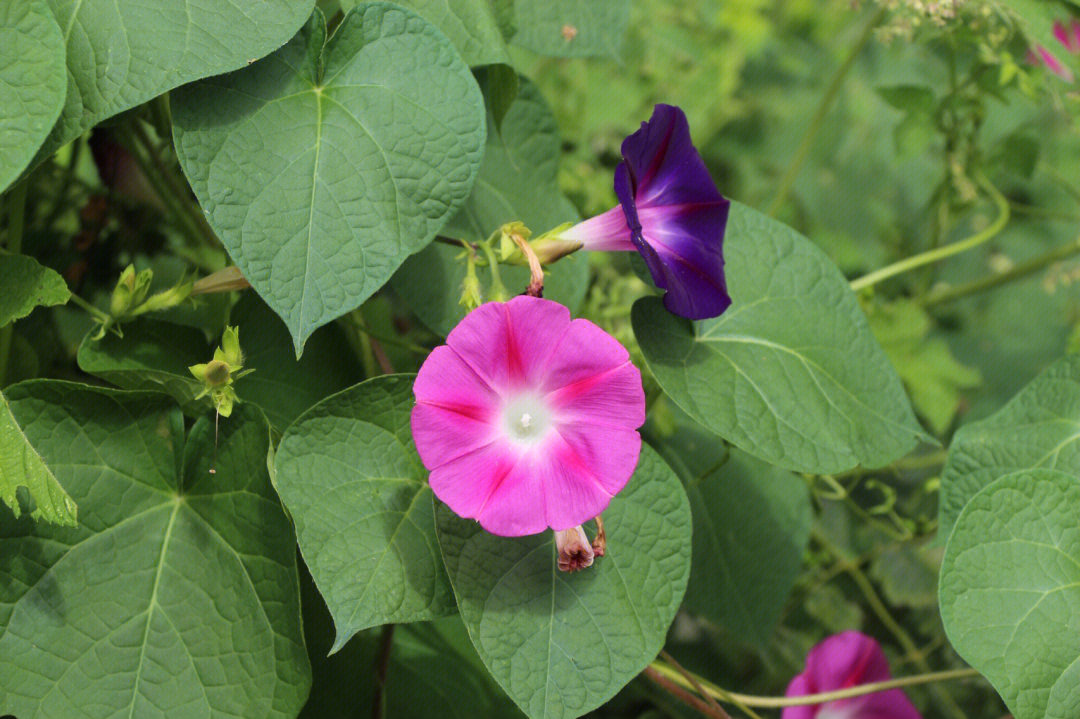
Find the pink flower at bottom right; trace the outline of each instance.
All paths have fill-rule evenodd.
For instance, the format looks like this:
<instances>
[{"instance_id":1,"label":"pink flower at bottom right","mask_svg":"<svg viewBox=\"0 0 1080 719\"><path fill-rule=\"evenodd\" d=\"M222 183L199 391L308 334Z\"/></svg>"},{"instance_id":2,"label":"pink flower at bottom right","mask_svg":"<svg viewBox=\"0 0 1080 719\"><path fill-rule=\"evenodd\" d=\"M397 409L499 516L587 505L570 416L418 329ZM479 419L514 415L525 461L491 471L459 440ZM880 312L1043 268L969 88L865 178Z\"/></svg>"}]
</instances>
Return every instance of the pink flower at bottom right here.
<instances>
[{"instance_id":1,"label":"pink flower at bottom right","mask_svg":"<svg viewBox=\"0 0 1080 719\"><path fill-rule=\"evenodd\" d=\"M855 631L846 631L827 638L812 648L807 655L805 670L791 681L786 691L788 697L802 696L838 690L891 678L888 662L879 644L872 638ZM784 708L781 719L922 719L920 714L900 689L891 689L857 697L831 701L820 704Z\"/></svg>"}]
</instances>

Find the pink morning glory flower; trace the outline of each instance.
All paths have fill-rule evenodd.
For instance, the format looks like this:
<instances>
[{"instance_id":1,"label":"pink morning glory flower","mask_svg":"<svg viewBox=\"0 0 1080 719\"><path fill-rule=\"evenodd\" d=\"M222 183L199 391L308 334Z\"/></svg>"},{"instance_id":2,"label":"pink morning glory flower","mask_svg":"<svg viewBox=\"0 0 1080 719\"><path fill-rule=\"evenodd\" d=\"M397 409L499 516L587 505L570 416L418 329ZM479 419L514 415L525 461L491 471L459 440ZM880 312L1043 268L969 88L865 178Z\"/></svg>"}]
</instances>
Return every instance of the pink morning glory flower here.
<instances>
[{"instance_id":1,"label":"pink morning glory flower","mask_svg":"<svg viewBox=\"0 0 1080 719\"><path fill-rule=\"evenodd\" d=\"M1027 61L1036 64L1042 63L1053 73L1067 82L1073 82L1073 74L1070 69L1060 62L1052 52L1042 45L1036 45L1034 51L1029 51ZM1053 28L1053 34L1069 53L1080 54L1080 20L1072 18L1067 25L1060 21L1055 21Z\"/></svg>"},{"instance_id":2,"label":"pink morning glory flower","mask_svg":"<svg viewBox=\"0 0 1080 719\"><path fill-rule=\"evenodd\" d=\"M417 402L411 414L412 433L421 459L430 472L429 483L436 496L460 516L475 519L490 533L506 536L534 534L549 528L559 531L572 529L601 513L625 485L637 464L642 439L636 430L645 422L644 395L639 370L631 363L628 352L617 340L586 319L571 320L568 309L553 301L521 295L509 301L485 303L465 317L423 363L413 388Z\"/></svg>"},{"instance_id":3,"label":"pink morning glory flower","mask_svg":"<svg viewBox=\"0 0 1080 719\"><path fill-rule=\"evenodd\" d=\"M614 185L620 205L557 234L561 240L579 244L589 250L637 250L644 259L658 288L667 290L664 301L669 311L693 320L719 316L732 303L726 288L722 245L730 203L718 191L691 139L686 116L680 108L658 103L650 119L624 140L621 148L623 161L616 167Z\"/></svg>"},{"instance_id":4,"label":"pink morning glory flower","mask_svg":"<svg viewBox=\"0 0 1080 719\"><path fill-rule=\"evenodd\" d=\"M805 670L790 682L785 696L793 697L821 693L889 679L890 673L886 657L875 640L856 631L846 631L827 638L812 648L807 656ZM899 688L820 704L784 708L781 719L922 719L919 713Z\"/></svg>"}]
</instances>

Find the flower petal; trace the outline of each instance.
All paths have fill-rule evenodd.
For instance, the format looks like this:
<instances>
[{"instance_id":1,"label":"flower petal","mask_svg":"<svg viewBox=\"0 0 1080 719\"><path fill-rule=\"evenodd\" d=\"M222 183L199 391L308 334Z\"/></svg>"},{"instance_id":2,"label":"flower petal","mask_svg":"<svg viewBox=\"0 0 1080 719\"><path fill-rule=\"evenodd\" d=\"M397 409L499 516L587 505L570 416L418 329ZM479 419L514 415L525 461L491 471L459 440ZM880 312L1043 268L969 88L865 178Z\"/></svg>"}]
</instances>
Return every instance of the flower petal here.
<instances>
[{"instance_id":1,"label":"flower petal","mask_svg":"<svg viewBox=\"0 0 1080 719\"><path fill-rule=\"evenodd\" d=\"M855 631L846 631L827 638L810 650L807 656L806 669L812 685L820 691L827 691L849 687L858 684L884 680L890 677L887 660L878 643L870 637Z\"/></svg>"},{"instance_id":2,"label":"flower petal","mask_svg":"<svg viewBox=\"0 0 1080 719\"><path fill-rule=\"evenodd\" d=\"M551 481L552 463L541 451L534 451L520 456L517 460L491 487L485 502L476 517L486 531L503 536L521 536L541 532L550 526L547 517L546 505L547 499L545 485ZM580 520L573 524L555 527L553 529L566 529L585 520Z\"/></svg>"},{"instance_id":3,"label":"flower petal","mask_svg":"<svg viewBox=\"0 0 1080 719\"><path fill-rule=\"evenodd\" d=\"M564 240L581 243L583 248L592 251L632 251L636 249L632 239L630 227L622 206L618 205L608 211L585 220L560 233L559 237Z\"/></svg>"},{"instance_id":4,"label":"flower petal","mask_svg":"<svg viewBox=\"0 0 1080 719\"><path fill-rule=\"evenodd\" d=\"M622 148L624 160L615 171L615 190L631 230L632 240L644 259L657 286L668 290L664 304L671 312L693 319L702 319L719 315L731 304L723 272L722 245L730 203L718 191L691 140L685 115L678 107L657 105L650 120L624 141Z\"/></svg>"},{"instance_id":5,"label":"flower petal","mask_svg":"<svg viewBox=\"0 0 1080 719\"><path fill-rule=\"evenodd\" d=\"M799 674L790 682L784 695L790 697L801 696L817 693L810 685L805 674ZM781 719L814 719L818 705L802 705L804 706L785 707L782 712Z\"/></svg>"},{"instance_id":6,"label":"flower petal","mask_svg":"<svg viewBox=\"0 0 1080 719\"><path fill-rule=\"evenodd\" d=\"M429 479L429 483L435 495L461 517L477 519L491 496L492 492L517 464L520 455L500 443L493 443L462 455L432 470ZM543 530L543 511L532 511L539 520L539 526L533 533ZM499 534L507 534L503 532L493 532Z\"/></svg>"},{"instance_id":7,"label":"flower petal","mask_svg":"<svg viewBox=\"0 0 1080 719\"><path fill-rule=\"evenodd\" d=\"M516 391L533 384L535 374L543 369L547 359L570 323L569 310L559 303L529 296L519 296L505 303L489 302L470 312L448 335L447 344L490 386L500 394Z\"/></svg>"},{"instance_id":8,"label":"flower petal","mask_svg":"<svg viewBox=\"0 0 1080 719\"><path fill-rule=\"evenodd\" d=\"M410 422L415 445L425 467L433 470L465 454L492 443L499 437L493 422L486 418L466 415L457 410L420 402L413 407L410 418Z\"/></svg>"},{"instance_id":9,"label":"flower petal","mask_svg":"<svg viewBox=\"0 0 1080 719\"><path fill-rule=\"evenodd\" d=\"M704 163L692 142L686 117L680 108L664 104L657 104L649 121L642 123L641 129L625 138L621 148L637 207L722 202L727 202L717 189ZM625 207L624 198L620 195L619 199Z\"/></svg>"},{"instance_id":10,"label":"flower petal","mask_svg":"<svg viewBox=\"0 0 1080 719\"><path fill-rule=\"evenodd\" d=\"M623 364L603 373L587 377L562 387L549 394L546 399L562 423L578 423L635 429L645 423L644 396L640 370L628 361Z\"/></svg>"},{"instance_id":11,"label":"flower petal","mask_svg":"<svg viewBox=\"0 0 1080 719\"><path fill-rule=\"evenodd\" d=\"M921 715L904 693L899 689L893 689L860 697L857 706L854 704L855 700L847 700L853 703L853 717L865 717L869 719L922 719ZM822 706L829 707L840 704L840 702L832 702Z\"/></svg>"},{"instance_id":12,"label":"flower petal","mask_svg":"<svg viewBox=\"0 0 1080 719\"><path fill-rule=\"evenodd\" d=\"M477 416L485 412L495 413L499 403L499 397L489 385L451 347L443 345L435 348L422 365L413 386L413 390L417 401L441 406L452 409L457 408L466 415Z\"/></svg>"},{"instance_id":13,"label":"flower petal","mask_svg":"<svg viewBox=\"0 0 1080 719\"><path fill-rule=\"evenodd\" d=\"M667 290L664 299L665 306L672 313L692 319L704 319L721 315L731 304L723 269L722 240L726 225L729 205L643 208L638 209L643 229L636 241L657 286Z\"/></svg>"},{"instance_id":14,"label":"flower petal","mask_svg":"<svg viewBox=\"0 0 1080 719\"><path fill-rule=\"evenodd\" d=\"M555 458L562 465L572 467L598 485L607 495L614 495L622 489L630 478L637 464L641 446L640 434L631 429L570 424L559 427L559 433L563 442L553 447Z\"/></svg>"},{"instance_id":15,"label":"flower petal","mask_svg":"<svg viewBox=\"0 0 1080 719\"><path fill-rule=\"evenodd\" d=\"M539 385L546 392L606 373L628 362L630 354L617 340L595 324L585 319L575 319L570 324L546 364L546 375Z\"/></svg>"}]
</instances>

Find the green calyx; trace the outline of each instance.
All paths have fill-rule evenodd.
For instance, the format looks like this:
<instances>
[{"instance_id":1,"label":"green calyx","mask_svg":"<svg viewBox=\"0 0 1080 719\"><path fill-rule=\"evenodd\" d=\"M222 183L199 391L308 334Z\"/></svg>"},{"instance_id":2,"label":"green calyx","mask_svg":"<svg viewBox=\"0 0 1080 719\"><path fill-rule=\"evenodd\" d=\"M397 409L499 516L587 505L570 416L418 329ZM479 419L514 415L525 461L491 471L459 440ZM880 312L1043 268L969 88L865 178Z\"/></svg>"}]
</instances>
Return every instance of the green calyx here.
<instances>
[{"instance_id":1,"label":"green calyx","mask_svg":"<svg viewBox=\"0 0 1080 719\"><path fill-rule=\"evenodd\" d=\"M221 345L215 349L213 359L209 362L190 366L189 370L194 377L204 385L201 392L195 396L195 400L209 395L217 412L224 417L230 416L234 405L238 401L233 384L235 380L253 371L243 369L244 358L239 344L238 327L226 327L222 337Z\"/></svg>"}]
</instances>

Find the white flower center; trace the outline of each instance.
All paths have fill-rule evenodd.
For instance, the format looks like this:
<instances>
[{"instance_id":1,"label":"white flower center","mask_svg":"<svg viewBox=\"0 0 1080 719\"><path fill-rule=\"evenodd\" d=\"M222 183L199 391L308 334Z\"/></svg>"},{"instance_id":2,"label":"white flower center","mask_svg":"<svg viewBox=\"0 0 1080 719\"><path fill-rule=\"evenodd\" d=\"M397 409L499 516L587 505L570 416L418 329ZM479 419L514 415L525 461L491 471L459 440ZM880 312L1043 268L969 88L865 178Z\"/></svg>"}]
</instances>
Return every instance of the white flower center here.
<instances>
[{"instance_id":1,"label":"white flower center","mask_svg":"<svg viewBox=\"0 0 1080 719\"><path fill-rule=\"evenodd\" d=\"M507 437L512 440L515 444L527 446L535 445L547 435L552 425L552 415L551 411L541 397L531 394L524 394L516 397L508 402L502 412L502 424Z\"/></svg>"}]
</instances>

